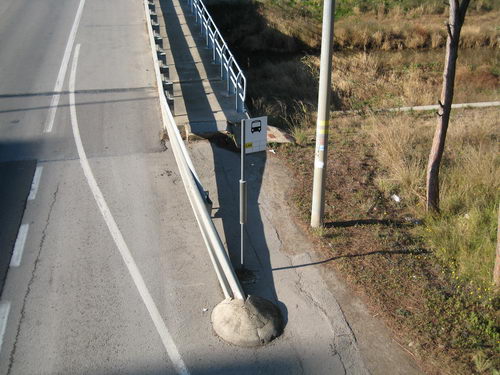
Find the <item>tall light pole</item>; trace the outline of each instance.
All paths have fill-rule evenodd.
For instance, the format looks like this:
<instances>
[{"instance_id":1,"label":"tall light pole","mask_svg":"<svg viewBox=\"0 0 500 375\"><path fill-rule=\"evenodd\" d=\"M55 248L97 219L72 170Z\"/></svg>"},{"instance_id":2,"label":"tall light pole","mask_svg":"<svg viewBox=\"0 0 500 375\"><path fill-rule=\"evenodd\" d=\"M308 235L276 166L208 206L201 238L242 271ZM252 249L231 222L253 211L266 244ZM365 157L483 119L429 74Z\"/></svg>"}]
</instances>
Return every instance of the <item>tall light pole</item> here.
<instances>
[{"instance_id":1,"label":"tall light pole","mask_svg":"<svg viewBox=\"0 0 500 375\"><path fill-rule=\"evenodd\" d=\"M321 52L319 89L318 98L318 110L316 134L316 143L314 165L313 192L312 200L311 223L311 227L318 227L323 225L324 207L324 200L327 157L328 137L330 110L331 74L332 70L332 56L334 29L335 0L324 0Z\"/></svg>"}]
</instances>

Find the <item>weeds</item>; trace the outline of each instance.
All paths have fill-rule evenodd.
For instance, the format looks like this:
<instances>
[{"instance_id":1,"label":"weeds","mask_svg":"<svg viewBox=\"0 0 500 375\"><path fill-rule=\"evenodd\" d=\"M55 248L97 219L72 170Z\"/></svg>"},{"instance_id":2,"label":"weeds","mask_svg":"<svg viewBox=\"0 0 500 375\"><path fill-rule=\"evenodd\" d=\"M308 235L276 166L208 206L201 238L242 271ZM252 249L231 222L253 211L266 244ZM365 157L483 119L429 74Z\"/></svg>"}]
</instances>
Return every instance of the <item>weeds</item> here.
<instances>
[{"instance_id":1,"label":"weeds","mask_svg":"<svg viewBox=\"0 0 500 375\"><path fill-rule=\"evenodd\" d=\"M492 365L492 361L486 358L486 357L483 352L479 352L473 356L473 360L477 371L482 374L491 369Z\"/></svg>"},{"instance_id":2,"label":"weeds","mask_svg":"<svg viewBox=\"0 0 500 375\"><path fill-rule=\"evenodd\" d=\"M445 47L446 37L446 29L442 26L446 16L437 16L425 17L425 23L421 17L406 16L389 18L385 16L383 20L364 17L352 17L338 22L336 26L335 43L341 49L374 50L394 50L440 48ZM463 29L460 41L460 48L470 48L487 47L494 48L498 47L500 33L491 14L480 16L470 16ZM498 18L499 12L493 12Z\"/></svg>"},{"instance_id":3,"label":"weeds","mask_svg":"<svg viewBox=\"0 0 500 375\"><path fill-rule=\"evenodd\" d=\"M420 17L426 15L430 15L441 14L446 11L446 4L440 0L386 0L382 2L374 0L339 0L336 5L336 18L339 19L351 16L358 16L363 14L372 15L379 17L399 17L406 15L413 17ZM275 5L287 9L294 9L298 12L311 18L321 20L322 0L260 0L261 2ZM486 12L500 8L499 4L494 0L478 0L471 5L472 11L481 12Z\"/></svg>"},{"instance_id":4,"label":"weeds","mask_svg":"<svg viewBox=\"0 0 500 375\"><path fill-rule=\"evenodd\" d=\"M447 172L443 169L443 202L449 212L443 217L426 217L423 222L411 219L423 215L423 199L426 159L435 122L434 114L400 114L341 117L335 119L329 140L331 148L328 158L329 167L326 187L325 228L311 231L328 249L328 256L337 258L332 266L342 271L344 276L367 293L367 298L387 317L397 337L404 332L400 340L409 343L412 353L430 363L458 374L484 373L493 374L499 367L500 336L497 313L500 301L491 285L491 275L495 244L496 210L499 173L498 162L490 163L498 138L497 109L454 111L449 134L446 164ZM292 198L301 218L306 224L309 218L312 174L309 163L313 152L313 147L285 147L278 151L293 169L296 185ZM402 202L394 202L388 197L396 191ZM452 180L457 184L453 191L444 189ZM463 174L461 179L452 176Z\"/></svg>"},{"instance_id":5,"label":"weeds","mask_svg":"<svg viewBox=\"0 0 500 375\"><path fill-rule=\"evenodd\" d=\"M312 124L314 124L315 114L311 106L299 100L297 100L292 103L290 112L286 103L280 101L280 116L286 125L285 129L291 134L297 144L303 146L307 145L312 136Z\"/></svg>"},{"instance_id":6,"label":"weeds","mask_svg":"<svg viewBox=\"0 0 500 375\"><path fill-rule=\"evenodd\" d=\"M385 108L436 103L441 87L443 65L441 52L433 51L401 51L391 52L334 54L332 82L337 99L336 106L345 109L350 109ZM488 49L460 51L459 66L456 77L456 88L455 101L459 103L481 101L494 100L498 98L500 79L494 72L499 60L500 52ZM310 55L308 64L319 67L319 58Z\"/></svg>"},{"instance_id":7,"label":"weeds","mask_svg":"<svg viewBox=\"0 0 500 375\"><path fill-rule=\"evenodd\" d=\"M421 234L435 251L438 257L448 264L452 264L457 276L483 287L491 285L496 239L497 211L499 198L500 178L500 159L498 155L498 140L500 136L498 132L498 109L477 111L454 111L451 123L441 174L441 198L442 216L438 217L426 216L426 225ZM435 121L434 116L424 116L416 117L410 114L400 114L389 116L372 116L370 132L376 148L376 155L385 172L377 181L382 189L387 192L398 192L409 202L416 215L424 215L424 198L426 163Z\"/></svg>"}]
</instances>

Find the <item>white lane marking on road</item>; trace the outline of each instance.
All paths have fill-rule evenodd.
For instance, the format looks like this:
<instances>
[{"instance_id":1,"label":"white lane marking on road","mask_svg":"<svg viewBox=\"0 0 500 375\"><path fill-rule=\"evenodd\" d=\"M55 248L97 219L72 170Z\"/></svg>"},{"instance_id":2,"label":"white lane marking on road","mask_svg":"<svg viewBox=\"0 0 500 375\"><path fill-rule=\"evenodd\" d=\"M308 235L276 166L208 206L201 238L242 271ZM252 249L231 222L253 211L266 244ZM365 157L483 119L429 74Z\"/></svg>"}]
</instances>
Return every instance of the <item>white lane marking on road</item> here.
<instances>
[{"instance_id":1,"label":"white lane marking on road","mask_svg":"<svg viewBox=\"0 0 500 375\"><path fill-rule=\"evenodd\" d=\"M29 224L22 224L19 229L13 252L10 263L10 267L19 267L21 263L22 256L23 254L29 228Z\"/></svg>"},{"instance_id":2,"label":"white lane marking on road","mask_svg":"<svg viewBox=\"0 0 500 375\"><path fill-rule=\"evenodd\" d=\"M69 98L71 122L75 141L82 169L97 204L115 243L147 309L154 324L159 334L165 348L178 374L189 375L188 369L183 361L175 344L145 283L128 247L114 219L94 176L87 158L82 142L78 125L75 103L75 79L80 48L80 44L76 44L69 80Z\"/></svg>"},{"instance_id":3,"label":"white lane marking on road","mask_svg":"<svg viewBox=\"0 0 500 375\"><path fill-rule=\"evenodd\" d=\"M6 301L2 301L4 302L0 302L0 353L2 346L3 342L7 324L8 317L10 309L10 302Z\"/></svg>"},{"instance_id":4,"label":"white lane marking on road","mask_svg":"<svg viewBox=\"0 0 500 375\"><path fill-rule=\"evenodd\" d=\"M36 197L43 169L43 166L37 166L34 175L30 191L28 198L28 200L34 200Z\"/></svg>"},{"instance_id":5,"label":"white lane marking on road","mask_svg":"<svg viewBox=\"0 0 500 375\"><path fill-rule=\"evenodd\" d=\"M79 6L76 13L75 17L68 39L63 57L57 78L55 84L54 89L54 93L50 104L48 116L44 128L44 132L51 132L53 128L56 113L58 105L60 99L60 95L66 74L67 69L72 50L82 13L85 2L85 0L80 0Z\"/></svg>"}]
</instances>

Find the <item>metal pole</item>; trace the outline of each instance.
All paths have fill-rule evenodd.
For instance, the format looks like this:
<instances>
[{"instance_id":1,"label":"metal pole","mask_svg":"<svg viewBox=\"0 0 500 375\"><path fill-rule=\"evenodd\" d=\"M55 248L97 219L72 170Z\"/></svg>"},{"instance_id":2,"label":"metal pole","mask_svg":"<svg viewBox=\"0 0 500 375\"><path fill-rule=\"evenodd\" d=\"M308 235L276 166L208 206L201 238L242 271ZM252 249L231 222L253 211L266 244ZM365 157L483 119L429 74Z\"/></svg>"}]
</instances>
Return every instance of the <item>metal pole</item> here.
<instances>
[{"instance_id":1,"label":"metal pole","mask_svg":"<svg viewBox=\"0 0 500 375\"><path fill-rule=\"evenodd\" d=\"M242 270L244 267L244 236L245 226L247 219L247 187L245 179L245 120L241 120L241 146L240 144L241 152L241 177L239 182L240 192L240 242L241 240L240 249L240 263Z\"/></svg>"},{"instance_id":2,"label":"metal pole","mask_svg":"<svg viewBox=\"0 0 500 375\"><path fill-rule=\"evenodd\" d=\"M335 0L324 0L323 18L322 39L320 70L320 75L318 99L318 111L316 135L316 142L314 166L313 193L312 200L311 223L311 227L318 227L323 225L324 205L324 186L326 174L327 151L328 141L328 132L330 109L331 76L332 64L333 31L335 7Z\"/></svg>"}]
</instances>

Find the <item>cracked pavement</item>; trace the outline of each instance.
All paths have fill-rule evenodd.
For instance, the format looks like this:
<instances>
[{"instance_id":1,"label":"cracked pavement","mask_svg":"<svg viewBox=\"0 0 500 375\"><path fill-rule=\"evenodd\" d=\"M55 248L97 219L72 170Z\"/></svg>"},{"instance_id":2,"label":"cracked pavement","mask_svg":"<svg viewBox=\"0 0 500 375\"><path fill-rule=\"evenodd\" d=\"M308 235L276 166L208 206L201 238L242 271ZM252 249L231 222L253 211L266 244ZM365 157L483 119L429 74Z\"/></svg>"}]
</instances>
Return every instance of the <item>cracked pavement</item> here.
<instances>
[{"instance_id":1,"label":"cracked pavement","mask_svg":"<svg viewBox=\"0 0 500 375\"><path fill-rule=\"evenodd\" d=\"M31 277L28 283L25 295L24 296L21 310L20 314L20 318L18 322L14 341L9 357L9 361L7 370L7 374L11 373L13 365L17 347L21 327L24 321L26 310L26 303L28 299L34 281L36 277L37 268L43 249L47 233L47 229L50 223L50 220L53 209L56 202L57 196L59 189L59 185L57 185L55 190L53 194L53 198L50 204L45 225L43 229L38 249L38 253L35 260L33 265L33 269L31 273Z\"/></svg>"}]
</instances>

